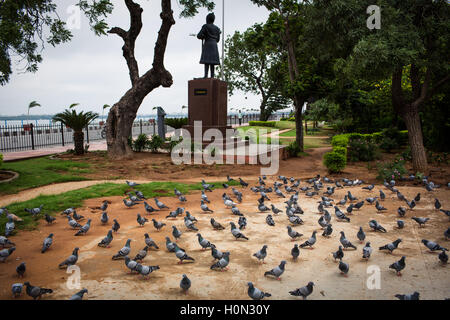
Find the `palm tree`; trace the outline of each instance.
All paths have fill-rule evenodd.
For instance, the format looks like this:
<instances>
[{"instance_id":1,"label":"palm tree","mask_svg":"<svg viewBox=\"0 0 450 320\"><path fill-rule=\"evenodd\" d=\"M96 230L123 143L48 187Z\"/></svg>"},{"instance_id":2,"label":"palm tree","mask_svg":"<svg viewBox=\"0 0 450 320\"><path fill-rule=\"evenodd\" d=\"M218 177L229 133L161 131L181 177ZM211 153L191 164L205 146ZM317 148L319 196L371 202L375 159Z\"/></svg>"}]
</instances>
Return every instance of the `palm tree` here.
<instances>
[{"instance_id":1,"label":"palm tree","mask_svg":"<svg viewBox=\"0 0 450 320\"><path fill-rule=\"evenodd\" d=\"M84 141L84 134L83 129L99 116L97 113L89 112L91 111L85 113L82 111L78 113L74 110L70 110L73 105L68 110L67 108L64 112L54 115L52 120L55 122L60 122L70 128L74 130L73 136L75 149L75 154L80 155L84 154L84 149L83 145Z\"/></svg>"},{"instance_id":2,"label":"palm tree","mask_svg":"<svg viewBox=\"0 0 450 320\"><path fill-rule=\"evenodd\" d=\"M28 123L29 121L29 115L30 109L36 107L40 107L41 105L35 101L33 101L29 103L28 110Z\"/></svg>"}]
</instances>

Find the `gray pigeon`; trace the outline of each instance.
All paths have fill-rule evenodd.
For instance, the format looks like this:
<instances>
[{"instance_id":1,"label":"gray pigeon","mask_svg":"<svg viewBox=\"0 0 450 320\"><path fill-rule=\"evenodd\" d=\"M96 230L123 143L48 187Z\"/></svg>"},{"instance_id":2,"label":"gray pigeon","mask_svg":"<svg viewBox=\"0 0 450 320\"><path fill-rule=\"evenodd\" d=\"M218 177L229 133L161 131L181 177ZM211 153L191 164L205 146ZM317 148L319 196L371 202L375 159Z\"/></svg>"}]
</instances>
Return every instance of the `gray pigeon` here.
<instances>
[{"instance_id":1,"label":"gray pigeon","mask_svg":"<svg viewBox=\"0 0 450 320\"><path fill-rule=\"evenodd\" d=\"M88 290L85 288L83 288L83 289L75 294L68 299L71 300L82 300L84 295L84 294L88 293Z\"/></svg>"},{"instance_id":2,"label":"gray pigeon","mask_svg":"<svg viewBox=\"0 0 450 320\"><path fill-rule=\"evenodd\" d=\"M73 251L71 255L65 260L61 263L59 264L59 268L63 268L66 267L73 265L75 265L78 260L78 253L79 249L77 246Z\"/></svg>"},{"instance_id":3,"label":"gray pigeon","mask_svg":"<svg viewBox=\"0 0 450 320\"><path fill-rule=\"evenodd\" d=\"M327 224L323 231L322 236L326 237L330 237L332 233L333 230L332 225L333 224Z\"/></svg>"},{"instance_id":4,"label":"gray pigeon","mask_svg":"<svg viewBox=\"0 0 450 320\"><path fill-rule=\"evenodd\" d=\"M27 263L23 262L19 264L20 265L16 267L16 271L19 277L23 278L24 274L26 271L26 264Z\"/></svg>"},{"instance_id":5,"label":"gray pigeon","mask_svg":"<svg viewBox=\"0 0 450 320\"><path fill-rule=\"evenodd\" d=\"M126 181L127 185L131 187L134 187L139 185L141 185L135 182Z\"/></svg>"},{"instance_id":6,"label":"gray pigeon","mask_svg":"<svg viewBox=\"0 0 450 320\"><path fill-rule=\"evenodd\" d=\"M212 219L211 217L210 222L212 226L215 230L222 230L226 228L223 226L213 218Z\"/></svg>"},{"instance_id":7,"label":"gray pigeon","mask_svg":"<svg viewBox=\"0 0 450 320\"><path fill-rule=\"evenodd\" d=\"M75 236L84 235L89 231L91 222L91 219L88 219L87 223L83 226L80 229L75 235Z\"/></svg>"},{"instance_id":8,"label":"gray pigeon","mask_svg":"<svg viewBox=\"0 0 450 320\"><path fill-rule=\"evenodd\" d=\"M169 252L175 252L175 244L172 242L171 241L169 237L166 237L166 247Z\"/></svg>"},{"instance_id":9,"label":"gray pigeon","mask_svg":"<svg viewBox=\"0 0 450 320\"><path fill-rule=\"evenodd\" d=\"M232 236L233 235L237 241L237 239L242 239L249 240L249 238L248 238L242 233L241 232L236 226L233 222L230 222Z\"/></svg>"},{"instance_id":10,"label":"gray pigeon","mask_svg":"<svg viewBox=\"0 0 450 320\"><path fill-rule=\"evenodd\" d=\"M13 298L16 298L21 295L21 294L23 290L23 284L21 283L14 283L11 288L12 292Z\"/></svg>"},{"instance_id":11,"label":"gray pigeon","mask_svg":"<svg viewBox=\"0 0 450 320\"><path fill-rule=\"evenodd\" d=\"M178 263L178 264L182 264L184 260L196 261L195 260L195 259L187 255L185 251L179 247L178 246L177 244L174 244L175 247L174 250L176 257L180 260Z\"/></svg>"},{"instance_id":12,"label":"gray pigeon","mask_svg":"<svg viewBox=\"0 0 450 320\"><path fill-rule=\"evenodd\" d=\"M267 275L273 276L277 278L277 280L281 280L280 276L284 273L286 261L282 260L284 261L281 261L280 265L276 267L269 271L266 271L264 274L264 276L269 276Z\"/></svg>"},{"instance_id":13,"label":"gray pigeon","mask_svg":"<svg viewBox=\"0 0 450 320\"><path fill-rule=\"evenodd\" d=\"M344 256L343 247L341 246L339 246L337 251L332 253L333 255L334 260L336 261L337 259L342 260Z\"/></svg>"},{"instance_id":14,"label":"gray pigeon","mask_svg":"<svg viewBox=\"0 0 450 320\"><path fill-rule=\"evenodd\" d=\"M138 212L137 217L137 221L139 225L143 227L145 224L145 223L149 221L149 220L144 217L142 217Z\"/></svg>"},{"instance_id":15,"label":"gray pigeon","mask_svg":"<svg viewBox=\"0 0 450 320\"><path fill-rule=\"evenodd\" d=\"M150 214L157 211L160 211L156 209L151 206L146 202L144 200L144 207L146 211L146 212Z\"/></svg>"},{"instance_id":16,"label":"gray pigeon","mask_svg":"<svg viewBox=\"0 0 450 320\"><path fill-rule=\"evenodd\" d=\"M159 209L163 209L164 208L169 209L169 207L168 207L163 203L160 201L155 197L154 200L156 205Z\"/></svg>"},{"instance_id":17,"label":"gray pigeon","mask_svg":"<svg viewBox=\"0 0 450 320\"><path fill-rule=\"evenodd\" d=\"M35 286L32 286L29 282L25 282L24 284L26 287L26 291L27 295L31 297L35 300L38 298L40 299L43 294L49 294L53 293L53 290L51 289L43 288Z\"/></svg>"},{"instance_id":18,"label":"gray pigeon","mask_svg":"<svg viewBox=\"0 0 450 320\"><path fill-rule=\"evenodd\" d=\"M172 234L174 237L176 242L181 236L182 234L182 232L178 230L176 226L172 226Z\"/></svg>"},{"instance_id":19,"label":"gray pigeon","mask_svg":"<svg viewBox=\"0 0 450 320\"><path fill-rule=\"evenodd\" d=\"M159 231L165 226L166 226L166 224L162 222L160 222L154 219L152 219L153 224L155 228Z\"/></svg>"},{"instance_id":20,"label":"gray pigeon","mask_svg":"<svg viewBox=\"0 0 450 320\"><path fill-rule=\"evenodd\" d=\"M392 253L398 246L401 241L402 243L402 239L399 238L393 242L380 247L379 246L379 250L389 250L390 253Z\"/></svg>"},{"instance_id":21,"label":"gray pigeon","mask_svg":"<svg viewBox=\"0 0 450 320\"><path fill-rule=\"evenodd\" d=\"M364 248L363 249L363 258L368 260L370 257L373 250L371 246L370 247L370 242L367 242Z\"/></svg>"},{"instance_id":22,"label":"gray pigeon","mask_svg":"<svg viewBox=\"0 0 450 320\"><path fill-rule=\"evenodd\" d=\"M397 294L394 296L400 300L419 300L420 295L419 292L415 292L411 294Z\"/></svg>"},{"instance_id":23,"label":"gray pigeon","mask_svg":"<svg viewBox=\"0 0 450 320\"><path fill-rule=\"evenodd\" d=\"M248 296L254 300L261 300L265 298L266 297L271 297L271 294L266 292L263 292L254 286L252 282L248 282L247 284L249 288L248 289Z\"/></svg>"},{"instance_id":24,"label":"gray pigeon","mask_svg":"<svg viewBox=\"0 0 450 320\"><path fill-rule=\"evenodd\" d=\"M15 246L15 243L12 242L7 238L3 236L0 236L0 247L2 248L13 246Z\"/></svg>"},{"instance_id":25,"label":"gray pigeon","mask_svg":"<svg viewBox=\"0 0 450 320\"><path fill-rule=\"evenodd\" d=\"M266 258L267 254L267 245L263 245L262 249L261 249L257 252L252 255L258 259L258 261L263 261L261 262L265 263L264 260Z\"/></svg>"},{"instance_id":26,"label":"gray pigeon","mask_svg":"<svg viewBox=\"0 0 450 320\"><path fill-rule=\"evenodd\" d=\"M345 234L342 230L340 233L341 234L340 241L340 242L345 249L350 248L357 249L357 247L352 244L347 238L346 240Z\"/></svg>"},{"instance_id":27,"label":"gray pigeon","mask_svg":"<svg viewBox=\"0 0 450 320\"><path fill-rule=\"evenodd\" d=\"M404 227L404 221L402 220L397 220L397 225L398 229L403 229Z\"/></svg>"},{"instance_id":28,"label":"gray pigeon","mask_svg":"<svg viewBox=\"0 0 450 320\"><path fill-rule=\"evenodd\" d=\"M378 231L386 233L387 232L385 228L380 225L376 220L370 220L369 223L369 225L374 231Z\"/></svg>"},{"instance_id":29,"label":"gray pigeon","mask_svg":"<svg viewBox=\"0 0 450 320\"><path fill-rule=\"evenodd\" d=\"M25 208L24 211L29 213L34 217L39 214L41 213L43 206L43 205L42 203L39 207L33 208L29 209L31 208Z\"/></svg>"},{"instance_id":30,"label":"gray pigeon","mask_svg":"<svg viewBox=\"0 0 450 320\"><path fill-rule=\"evenodd\" d=\"M50 233L48 237L44 239L42 249L41 248L41 253L44 253L49 249L53 242L53 233Z\"/></svg>"},{"instance_id":31,"label":"gray pigeon","mask_svg":"<svg viewBox=\"0 0 450 320\"><path fill-rule=\"evenodd\" d=\"M295 244L293 248L291 250L291 254L293 258L294 261L296 261L299 256L300 252L300 250L298 244Z\"/></svg>"},{"instance_id":32,"label":"gray pigeon","mask_svg":"<svg viewBox=\"0 0 450 320\"><path fill-rule=\"evenodd\" d=\"M233 215L242 216L244 215L240 212L240 211L236 206L232 206L231 211Z\"/></svg>"},{"instance_id":33,"label":"gray pigeon","mask_svg":"<svg viewBox=\"0 0 450 320\"><path fill-rule=\"evenodd\" d=\"M270 226L275 226L275 223L273 219L272 215L268 214L270 215L267 215L266 219L266 223Z\"/></svg>"},{"instance_id":34,"label":"gray pigeon","mask_svg":"<svg viewBox=\"0 0 450 320\"><path fill-rule=\"evenodd\" d=\"M289 291L290 294L294 296L299 296L303 297L303 300L306 300L307 296L309 296L313 291L314 282L309 282L306 286L296 289L292 291Z\"/></svg>"},{"instance_id":35,"label":"gray pigeon","mask_svg":"<svg viewBox=\"0 0 450 320\"><path fill-rule=\"evenodd\" d=\"M106 211L102 213L101 218L101 223L104 224L108 223L109 218Z\"/></svg>"},{"instance_id":36,"label":"gray pigeon","mask_svg":"<svg viewBox=\"0 0 450 320\"><path fill-rule=\"evenodd\" d=\"M112 227L112 229L114 232L118 232L119 228L120 230L120 225L116 219L113 219L114 223Z\"/></svg>"},{"instance_id":37,"label":"gray pigeon","mask_svg":"<svg viewBox=\"0 0 450 320\"><path fill-rule=\"evenodd\" d=\"M145 278L151 273L155 271L160 269L160 267L158 266L147 266L139 264L136 267L136 271L137 271Z\"/></svg>"},{"instance_id":38,"label":"gray pigeon","mask_svg":"<svg viewBox=\"0 0 450 320\"><path fill-rule=\"evenodd\" d=\"M128 255L131 251L130 244L132 240L131 239L127 239L125 246L118 251L118 253L113 256L112 259L115 260L123 258Z\"/></svg>"},{"instance_id":39,"label":"gray pigeon","mask_svg":"<svg viewBox=\"0 0 450 320\"><path fill-rule=\"evenodd\" d=\"M8 221L5 226L5 237L6 237L10 236L13 232L15 228L15 224L12 217L10 215L8 218Z\"/></svg>"},{"instance_id":40,"label":"gray pigeon","mask_svg":"<svg viewBox=\"0 0 450 320\"><path fill-rule=\"evenodd\" d=\"M145 246L142 250L138 250L140 251L138 252L133 260L135 261L139 261L143 262L142 261L147 255L149 246Z\"/></svg>"},{"instance_id":41,"label":"gray pigeon","mask_svg":"<svg viewBox=\"0 0 450 320\"><path fill-rule=\"evenodd\" d=\"M202 250L206 250L206 248L210 248L211 246L211 242L206 239L204 239L200 233L197 233L198 241L200 245L202 248Z\"/></svg>"},{"instance_id":42,"label":"gray pigeon","mask_svg":"<svg viewBox=\"0 0 450 320\"><path fill-rule=\"evenodd\" d=\"M112 243L113 237L112 230L109 230L105 238L102 239L98 244L99 247L105 247L109 248L110 246L111 241Z\"/></svg>"},{"instance_id":43,"label":"gray pigeon","mask_svg":"<svg viewBox=\"0 0 450 320\"><path fill-rule=\"evenodd\" d=\"M211 254L214 259L215 262L215 260L219 260L223 257L223 253L219 250L218 250L214 244L211 244Z\"/></svg>"},{"instance_id":44,"label":"gray pigeon","mask_svg":"<svg viewBox=\"0 0 450 320\"><path fill-rule=\"evenodd\" d=\"M56 218L52 216L48 215L50 214L45 214L44 216L47 223L50 224L51 224L56 221Z\"/></svg>"},{"instance_id":45,"label":"gray pigeon","mask_svg":"<svg viewBox=\"0 0 450 320\"><path fill-rule=\"evenodd\" d=\"M148 233L146 233L144 234L145 240L145 242L148 247L151 248L153 247L154 248L157 250L160 248L158 246L152 238L151 239Z\"/></svg>"},{"instance_id":46,"label":"gray pigeon","mask_svg":"<svg viewBox=\"0 0 450 320\"><path fill-rule=\"evenodd\" d=\"M405 261L406 257L405 256L401 256L403 257L398 261L394 263L389 266L390 269L394 269L397 273L397 276L401 276L401 271L405 268L406 264Z\"/></svg>"},{"instance_id":47,"label":"gray pigeon","mask_svg":"<svg viewBox=\"0 0 450 320\"><path fill-rule=\"evenodd\" d=\"M184 222L187 229L193 231L198 231L198 228L196 228L194 223L187 217L184 217Z\"/></svg>"},{"instance_id":48,"label":"gray pigeon","mask_svg":"<svg viewBox=\"0 0 450 320\"><path fill-rule=\"evenodd\" d=\"M180 287L183 291L184 293L188 293L187 292L191 286L191 280L185 275L187 274L183 274L180 283Z\"/></svg>"},{"instance_id":49,"label":"gray pigeon","mask_svg":"<svg viewBox=\"0 0 450 320\"><path fill-rule=\"evenodd\" d=\"M347 277L347 276L349 269L349 264L342 261L342 258L339 263L339 269L344 276Z\"/></svg>"},{"instance_id":50,"label":"gray pigeon","mask_svg":"<svg viewBox=\"0 0 450 320\"><path fill-rule=\"evenodd\" d=\"M412 217L411 219L415 221L419 224L419 227L424 227L426 222L430 220L430 218L426 217L427 218L421 217Z\"/></svg>"},{"instance_id":51,"label":"gray pigeon","mask_svg":"<svg viewBox=\"0 0 450 320\"><path fill-rule=\"evenodd\" d=\"M140 199L143 200L147 199L141 191L135 191L136 196Z\"/></svg>"},{"instance_id":52,"label":"gray pigeon","mask_svg":"<svg viewBox=\"0 0 450 320\"><path fill-rule=\"evenodd\" d=\"M444 248L442 248L441 252L438 257L439 259L443 264L447 264L448 260L448 256L445 251L449 251Z\"/></svg>"},{"instance_id":53,"label":"gray pigeon","mask_svg":"<svg viewBox=\"0 0 450 320\"><path fill-rule=\"evenodd\" d=\"M128 256L125 256L125 264L128 269L130 269L130 274L134 272L135 270L136 272L136 268L138 264L135 260L131 260Z\"/></svg>"},{"instance_id":54,"label":"gray pigeon","mask_svg":"<svg viewBox=\"0 0 450 320\"><path fill-rule=\"evenodd\" d=\"M301 243L300 247L303 248L307 246L309 246L310 249L313 249L313 245L314 245L317 239L316 240L316 235L317 231L313 231L312 236L302 244Z\"/></svg>"},{"instance_id":55,"label":"gray pigeon","mask_svg":"<svg viewBox=\"0 0 450 320\"><path fill-rule=\"evenodd\" d=\"M7 248L0 250L0 262L5 262L6 260L16 249L15 247L10 247L12 248Z\"/></svg>"},{"instance_id":56,"label":"gray pigeon","mask_svg":"<svg viewBox=\"0 0 450 320\"><path fill-rule=\"evenodd\" d=\"M298 231L293 230L291 226L287 226L287 227L289 238L290 236L293 242L295 239L300 237L304 235L303 234L296 232Z\"/></svg>"},{"instance_id":57,"label":"gray pigeon","mask_svg":"<svg viewBox=\"0 0 450 320\"><path fill-rule=\"evenodd\" d=\"M131 200L127 199L123 199L123 201L126 207L129 208L130 208L138 204L138 203L135 202Z\"/></svg>"},{"instance_id":58,"label":"gray pigeon","mask_svg":"<svg viewBox=\"0 0 450 320\"><path fill-rule=\"evenodd\" d=\"M204 202L202 198L201 202L201 206L199 207L203 210L202 211L206 212L210 212L213 213L214 211L208 208L208 207Z\"/></svg>"},{"instance_id":59,"label":"gray pigeon","mask_svg":"<svg viewBox=\"0 0 450 320\"><path fill-rule=\"evenodd\" d=\"M431 251L437 251L437 250L441 251L442 250L447 251L449 250L445 248L440 246L440 245L432 241L426 240L427 239L422 239L421 242Z\"/></svg>"},{"instance_id":60,"label":"gray pigeon","mask_svg":"<svg viewBox=\"0 0 450 320\"><path fill-rule=\"evenodd\" d=\"M219 269L222 271L225 269L226 270L228 270L227 265L228 267L229 262L229 258L230 252L224 252L222 258L218 261L212 265L211 264L210 270Z\"/></svg>"},{"instance_id":61,"label":"gray pigeon","mask_svg":"<svg viewBox=\"0 0 450 320\"><path fill-rule=\"evenodd\" d=\"M103 212L107 210L108 205L108 201L106 200L105 199L102 203L101 207L100 205L100 210Z\"/></svg>"},{"instance_id":62,"label":"gray pigeon","mask_svg":"<svg viewBox=\"0 0 450 320\"><path fill-rule=\"evenodd\" d=\"M360 243L363 243L364 239L365 241L366 235L363 230L361 226L360 226L359 230L357 234L357 237L360 241Z\"/></svg>"}]
</instances>

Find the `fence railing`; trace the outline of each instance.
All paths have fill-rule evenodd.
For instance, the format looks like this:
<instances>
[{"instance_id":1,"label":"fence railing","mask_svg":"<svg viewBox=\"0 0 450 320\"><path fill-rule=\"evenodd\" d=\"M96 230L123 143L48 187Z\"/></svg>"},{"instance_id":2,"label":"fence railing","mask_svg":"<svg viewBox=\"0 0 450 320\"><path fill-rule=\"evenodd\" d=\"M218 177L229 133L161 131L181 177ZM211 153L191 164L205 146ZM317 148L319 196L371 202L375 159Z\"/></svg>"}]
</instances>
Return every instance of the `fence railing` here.
<instances>
[{"instance_id":1,"label":"fence railing","mask_svg":"<svg viewBox=\"0 0 450 320\"><path fill-rule=\"evenodd\" d=\"M8 152L28 150L33 150L49 146L54 146L58 145L63 146L68 145L73 143L73 130L65 126L62 123L36 124L31 123L23 125L14 125L0 126L0 152ZM92 141L102 140L106 138L105 124L102 122L96 124L92 124L88 126L83 130L84 134L85 143ZM152 119L145 121L141 120L135 121L132 128L132 133L133 137L143 133L148 135L152 135L158 132L156 121ZM251 121L259 120L259 114L243 114L240 124L238 115L229 115L227 119L228 125L234 125L245 124ZM277 120L288 115L286 114L274 114L268 120ZM172 129L168 127L168 132Z\"/></svg>"}]
</instances>

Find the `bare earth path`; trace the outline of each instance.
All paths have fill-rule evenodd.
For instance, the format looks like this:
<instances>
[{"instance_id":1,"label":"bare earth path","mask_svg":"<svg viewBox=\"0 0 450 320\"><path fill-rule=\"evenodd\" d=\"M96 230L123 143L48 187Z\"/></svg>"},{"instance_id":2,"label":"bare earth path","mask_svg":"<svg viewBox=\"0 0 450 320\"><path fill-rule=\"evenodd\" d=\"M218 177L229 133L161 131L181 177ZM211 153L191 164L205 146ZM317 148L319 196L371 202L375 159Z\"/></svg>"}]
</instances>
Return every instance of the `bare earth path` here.
<instances>
[{"instance_id":1,"label":"bare earth path","mask_svg":"<svg viewBox=\"0 0 450 320\"><path fill-rule=\"evenodd\" d=\"M272 228L265 223L266 213L259 213L256 207L258 196L248 189L238 188L244 193L243 202L237 206L248 219L248 226L242 231L250 240L235 240L230 232L229 222L238 220L224 205L222 199L223 190L215 190L207 195L211 201L210 207L215 213L203 214L199 207L200 192L195 192L187 196L187 203L181 203L174 197L160 198L172 210L181 205L198 219L197 227L202 236L216 245L219 250L231 252L229 270L224 272L210 270L212 259L210 250L202 251L198 243L196 233L187 231L182 218L168 219L169 210L160 211L146 218L154 218L167 224L161 231L156 231L151 222L140 228L136 221L136 213L145 213L142 204L130 209L124 207L121 196L88 200L76 211L92 221L91 229L86 236L76 237L63 216L57 215L57 222L51 226L41 222L37 230L19 233L10 239L16 243L17 249L5 263L0 265L0 299L11 299L10 287L12 283L28 281L34 285L52 288L55 292L43 299L66 299L79 290L66 286L70 275L64 270L58 269L57 265L69 256L75 246L80 247L80 256L77 264L81 271L81 286L89 289L88 299L248 299L246 282L251 281L259 288L272 294L271 299L296 299L287 292L313 281L316 285L310 299L394 299L394 294L420 292L421 299L443 299L449 297L450 273L448 266L440 265L436 253L430 253L419 241L424 238L435 241L447 248L450 244L443 236L443 232L450 226L449 219L433 207L434 197L439 198L444 208L450 208L450 191L444 188L429 193L418 187L403 187L398 188L409 200L421 191L423 197L415 209L404 217L405 228L401 230L396 229L397 207L405 204L398 200L395 194L386 191L387 199L382 203L389 210L379 215L373 206L366 203L360 210L354 210L350 223L337 221L331 208L333 231L331 238L323 238L317 221L320 216L316 210L319 197L309 198L300 192L299 203L305 212L301 217L305 224L293 228L304 235L294 243L287 235L286 227L289 223L283 209L285 199L269 194L271 201L266 201L268 206L273 203L284 212L274 216L276 225ZM159 265L161 269L151 274L147 280L136 274L130 275L123 261L114 261L110 258L123 246L128 238L132 239L130 256L134 257L138 251L144 247L144 233L148 233L160 245L160 251L151 250L142 263L148 265ZM178 265L174 254L166 251L164 238L171 235L173 224L183 233L178 243L191 256L195 258L195 262ZM350 272L347 278L339 274L338 263L334 262L331 253L339 246L339 231L344 231L348 239L357 246L357 250L345 251L344 261L350 264ZM302 249L298 261L293 261L289 253L295 243L303 243L314 230L318 231L315 249ZM363 227L374 250L371 259L367 262L361 259L362 244L357 241L356 236L359 226ZM376 195L382 187L378 184L372 192L356 187L337 190L333 198L340 200L349 190L360 199ZM111 227L113 217L119 221L121 228L115 236L110 248L99 248L97 244ZM264 277L264 273L279 264L281 260L287 260L286 269L281 281ZM380 273L380 288L371 290L366 286L369 265ZM100 211L89 209L100 204L105 198L113 203L107 209L110 220L105 226L100 221ZM403 277L398 277L388 266L403 256L407 257ZM377 248L398 238L403 240L398 249L392 254L380 252ZM265 265L258 263L252 255L266 243L269 247ZM181 293L179 282L184 272L192 280L192 287L187 295ZM54 233L54 243L50 250L44 254L40 253L42 241L50 233ZM368 222L374 218L388 230L387 234L369 231ZM23 280L17 277L14 268L23 261L27 263L27 271ZM432 218L423 229L411 219L412 215ZM213 230L209 221L212 216L227 228L221 231ZM275 178L269 177L266 183L271 186ZM17 299L30 299L25 294Z\"/></svg>"}]
</instances>

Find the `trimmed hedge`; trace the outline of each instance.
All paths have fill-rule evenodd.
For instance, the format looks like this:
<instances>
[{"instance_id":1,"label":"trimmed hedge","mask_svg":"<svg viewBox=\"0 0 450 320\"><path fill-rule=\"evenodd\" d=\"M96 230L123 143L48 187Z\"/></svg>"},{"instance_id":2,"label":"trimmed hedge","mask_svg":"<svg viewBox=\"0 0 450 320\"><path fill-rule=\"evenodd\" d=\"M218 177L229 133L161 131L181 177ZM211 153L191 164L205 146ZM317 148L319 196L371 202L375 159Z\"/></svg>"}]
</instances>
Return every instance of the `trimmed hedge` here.
<instances>
[{"instance_id":1,"label":"trimmed hedge","mask_svg":"<svg viewBox=\"0 0 450 320\"><path fill-rule=\"evenodd\" d=\"M179 129L188 124L188 118L165 118L165 124L175 129Z\"/></svg>"},{"instance_id":2,"label":"trimmed hedge","mask_svg":"<svg viewBox=\"0 0 450 320\"><path fill-rule=\"evenodd\" d=\"M275 121L249 121L249 126L260 126L271 127L275 127L276 123Z\"/></svg>"},{"instance_id":3,"label":"trimmed hedge","mask_svg":"<svg viewBox=\"0 0 450 320\"><path fill-rule=\"evenodd\" d=\"M346 156L341 153L341 152L336 151L332 151L325 154L323 160L324 165L327 167L329 172L332 173L338 173L342 171L346 166Z\"/></svg>"},{"instance_id":4,"label":"trimmed hedge","mask_svg":"<svg viewBox=\"0 0 450 320\"><path fill-rule=\"evenodd\" d=\"M334 148L333 146L333 151L341 154L345 156L346 158L347 156L347 148L339 146L335 146Z\"/></svg>"}]
</instances>

